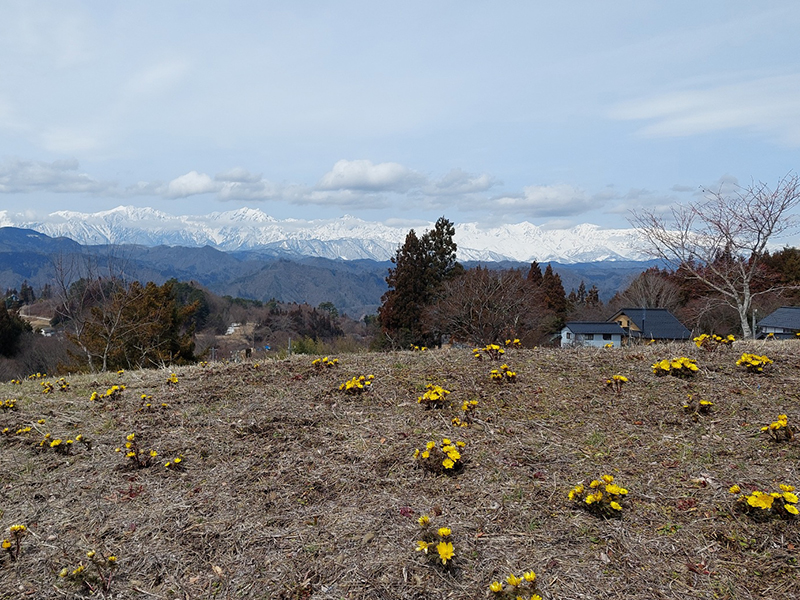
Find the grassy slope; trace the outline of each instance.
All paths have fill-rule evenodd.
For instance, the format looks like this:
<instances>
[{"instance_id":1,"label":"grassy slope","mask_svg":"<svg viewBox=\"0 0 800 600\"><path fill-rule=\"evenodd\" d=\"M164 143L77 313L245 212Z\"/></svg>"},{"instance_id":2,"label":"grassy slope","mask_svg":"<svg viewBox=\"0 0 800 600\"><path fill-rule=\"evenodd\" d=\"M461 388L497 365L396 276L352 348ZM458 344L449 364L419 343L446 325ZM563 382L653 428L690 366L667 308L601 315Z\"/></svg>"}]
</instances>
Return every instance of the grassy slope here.
<instances>
[{"instance_id":1,"label":"grassy slope","mask_svg":"<svg viewBox=\"0 0 800 600\"><path fill-rule=\"evenodd\" d=\"M800 598L796 559L800 546L797 522L758 522L736 511L728 487L734 483L772 489L783 481L800 487L797 443L774 444L758 429L783 412L798 421L798 342L741 344L709 354L687 345L611 350L510 350L505 358L521 379L516 385L497 385L487 379L492 363L476 361L467 350L341 356L339 369L315 373L307 356L263 364L197 366L178 370L179 384L169 387L163 370L69 377L70 391L43 395L38 382L0 385L0 398L18 398L18 410L0 412L0 428L34 424L29 436L0 436L0 527L22 522L30 527L18 561L0 558L0 598L81 597L86 591L56 576L61 567L75 568L90 548L120 557L108 598L486 598L490 581L533 568L539 575L539 590L545 598ZM567 502L566 494L574 484L609 472L631 492L622 519L602 520ZM417 468L410 457L414 449L444 435L466 441L466 468L455 477L436 476ZM448 572L428 562L414 548L421 514L434 514L433 525L452 527L456 558ZM129 469L116 449L130 432L162 460L182 453L186 470L172 473L160 463L146 469ZM691 381L652 376L651 362L684 353L698 359L702 371ZM82 433L94 443L67 456L37 447L45 432L64 438ZM776 359L769 374L760 376L742 372L733 364L743 350L755 350ZM425 411L415 402L428 382L451 389L452 408ZM369 395L344 397L337 386L352 375L372 373L377 377ZM477 399L480 424L457 430L449 424L463 400ZM689 392L715 403L714 412L695 421L680 408ZM90 393L121 382L128 386L120 401L89 402ZM603 387L604 378L619 372L631 379L619 397ZM140 394L151 394L156 411L141 411Z\"/></svg>"}]
</instances>

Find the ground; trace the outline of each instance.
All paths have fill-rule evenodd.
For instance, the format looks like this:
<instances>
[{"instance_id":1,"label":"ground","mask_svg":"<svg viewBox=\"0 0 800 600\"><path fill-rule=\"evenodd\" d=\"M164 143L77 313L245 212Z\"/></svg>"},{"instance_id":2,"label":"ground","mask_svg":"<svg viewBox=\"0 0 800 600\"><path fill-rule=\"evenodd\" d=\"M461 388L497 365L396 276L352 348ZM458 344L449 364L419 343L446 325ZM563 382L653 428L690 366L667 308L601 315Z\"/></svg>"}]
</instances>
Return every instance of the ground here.
<instances>
[{"instance_id":1,"label":"ground","mask_svg":"<svg viewBox=\"0 0 800 600\"><path fill-rule=\"evenodd\" d=\"M14 544L0 556L0 598L77 598L89 596L112 598L451 599L493 597L489 584L532 570L538 574L535 591L545 599L610 598L800 598L797 558L800 547L799 524L789 516L771 518L761 509L747 514L729 487L775 491L781 483L800 487L797 441L777 442L760 429L787 413L789 426L799 420L800 341L741 342L709 353L690 344L611 349L509 349L500 361L476 360L469 348L338 356L338 365L317 369L309 356L237 364L213 363L175 369L177 383L169 383L170 370L64 376L70 387L60 392L56 376L0 384L0 400L16 399L0 416L0 503L0 536L16 542L8 527L24 523L18 555ZM572 487L610 473L628 492L618 518L600 518L566 497ZM414 450L444 437L463 442L462 468L451 474L428 472L413 459ZM446 564L415 549L424 535L417 518L430 515L432 532L448 526L455 555ZM691 379L654 375L651 365L663 358L694 357L700 370ZM426 409L416 401L430 383L449 389L444 408ZM747 350L774 360L762 374L748 372L734 363ZM356 375L375 375L365 393L346 396L338 386ZM472 426L453 427L464 401L478 401ZM492 382L488 373L506 362L517 374L517 382ZM129 434L144 460L156 451L151 465L139 468L125 454ZM709 414L692 414L683 408L689 396L714 402ZM628 378L617 394L605 381L617 373ZM116 385L126 386L118 396L89 400ZM68 453L49 446L57 439L74 441ZM43 394L44 380L54 384L53 392Z\"/></svg>"}]
</instances>

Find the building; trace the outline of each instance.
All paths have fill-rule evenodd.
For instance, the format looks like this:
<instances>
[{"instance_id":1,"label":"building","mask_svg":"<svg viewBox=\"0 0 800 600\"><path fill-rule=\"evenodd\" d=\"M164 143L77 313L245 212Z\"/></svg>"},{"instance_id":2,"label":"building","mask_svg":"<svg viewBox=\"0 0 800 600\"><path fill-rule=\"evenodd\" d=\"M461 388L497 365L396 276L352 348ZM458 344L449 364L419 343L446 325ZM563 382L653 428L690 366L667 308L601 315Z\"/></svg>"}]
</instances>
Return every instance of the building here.
<instances>
[{"instance_id":1,"label":"building","mask_svg":"<svg viewBox=\"0 0 800 600\"><path fill-rule=\"evenodd\" d=\"M783 339L796 337L800 330L800 307L790 306L785 306L779 308L763 319L757 322L756 328L757 336L763 338L770 334L774 337Z\"/></svg>"},{"instance_id":2,"label":"building","mask_svg":"<svg viewBox=\"0 0 800 600\"><path fill-rule=\"evenodd\" d=\"M585 346L596 347L604 347L611 343L615 347L620 347L626 334L618 323L605 321L597 322L576 322L567 322L561 332L561 347Z\"/></svg>"},{"instance_id":3,"label":"building","mask_svg":"<svg viewBox=\"0 0 800 600\"><path fill-rule=\"evenodd\" d=\"M652 340L657 341L692 340L692 334L669 310L661 308L625 308L620 310L608 320L618 323L625 332L627 337L631 339L640 339L646 341Z\"/></svg>"}]
</instances>

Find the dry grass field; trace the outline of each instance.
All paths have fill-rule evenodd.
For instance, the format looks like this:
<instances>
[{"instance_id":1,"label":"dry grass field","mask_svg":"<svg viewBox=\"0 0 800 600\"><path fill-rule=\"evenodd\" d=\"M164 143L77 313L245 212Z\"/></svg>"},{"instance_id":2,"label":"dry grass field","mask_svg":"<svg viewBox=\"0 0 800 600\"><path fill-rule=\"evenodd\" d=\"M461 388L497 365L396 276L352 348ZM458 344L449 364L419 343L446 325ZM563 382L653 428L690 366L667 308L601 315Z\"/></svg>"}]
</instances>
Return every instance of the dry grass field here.
<instances>
[{"instance_id":1,"label":"dry grass field","mask_svg":"<svg viewBox=\"0 0 800 600\"><path fill-rule=\"evenodd\" d=\"M0 384L0 400L17 399L0 414L0 493L0 535L13 543L0 555L0 598L276 598L297 600L491 598L490 583L532 570L538 574L536 592L546 599L702 599L799 598L800 525L788 516L769 518L764 510L744 511L729 487L775 491L781 483L800 487L800 452L796 441L776 442L760 430L785 412L790 425L800 421L800 342L742 342L708 353L690 344L610 349L509 349L502 360L518 373L517 383L495 383L488 372L502 363L476 360L468 348L339 356L339 366L316 371L307 355L246 364L212 364L176 369L177 383L168 385L169 371L152 371L66 376L70 388L60 392L55 378ZM572 487L610 473L628 492L619 518L600 518L566 497ZM426 471L411 457L415 449L445 437L462 441L463 468L450 476ZM432 528L450 527L454 554L446 566L416 550L422 515L430 515ZM696 359L700 370L692 379L654 376L651 363L683 355ZM743 351L768 355L775 362L762 374L749 373L734 364ZM430 383L451 390L444 408L426 410L416 401ZM372 389L360 395L344 395L338 387L351 376L374 374ZM464 401L478 401L474 423L465 429L452 426ZM689 396L714 402L710 414L688 414L682 407ZM128 435L144 461L155 451L151 466L138 467L125 454ZM618 395L604 381L616 373L629 378ZM89 399L123 383L126 388L118 398ZM16 538L8 528L19 523L28 528ZM42 393L42 380L55 384L52 393ZM73 439L70 451L57 451Z\"/></svg>"}]
</instances>

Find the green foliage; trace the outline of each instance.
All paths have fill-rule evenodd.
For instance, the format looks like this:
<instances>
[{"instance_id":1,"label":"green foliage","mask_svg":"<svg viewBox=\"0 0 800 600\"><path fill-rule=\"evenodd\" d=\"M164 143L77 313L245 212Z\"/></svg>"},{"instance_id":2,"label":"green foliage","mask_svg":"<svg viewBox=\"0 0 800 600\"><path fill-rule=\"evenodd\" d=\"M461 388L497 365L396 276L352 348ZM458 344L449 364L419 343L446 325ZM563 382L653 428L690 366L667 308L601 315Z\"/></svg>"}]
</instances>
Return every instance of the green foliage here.
<instances>
[{"instance_id":1,"label":"green foliage","mask_svg":"<svg viewBox=\"0 0 800 600\"><path fill-rule=\"evenodd\" d=\"M390 289L384 294L379 312L381 326L388 343L396 348L405 348L415 345L433 346L440 341L440 332L424 325L422 319L424 309L434 303L444 282L462 272L463 268L456 260L456 245L453 239L455 229L452 223L442 216L433 229L418 237L413 229L408 234L404 243L392 260L396 267L390 268L386 281Z\"/></svg>"},{"instance_id":2,"label":"green foliage","mask_svg":"<svg viewBox=\"0 0 800 600\"><path fill-rule=\"evenodd\" d=\"M0 355L7 357L14 356L19 348L19 342L23 333L28 332L32 330L29 324L20 318L14 313L9 312L4 305L0 305Z\"/></svg>"}]
</instances>

